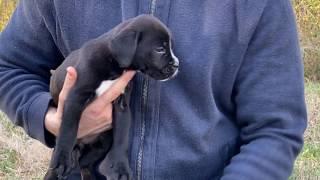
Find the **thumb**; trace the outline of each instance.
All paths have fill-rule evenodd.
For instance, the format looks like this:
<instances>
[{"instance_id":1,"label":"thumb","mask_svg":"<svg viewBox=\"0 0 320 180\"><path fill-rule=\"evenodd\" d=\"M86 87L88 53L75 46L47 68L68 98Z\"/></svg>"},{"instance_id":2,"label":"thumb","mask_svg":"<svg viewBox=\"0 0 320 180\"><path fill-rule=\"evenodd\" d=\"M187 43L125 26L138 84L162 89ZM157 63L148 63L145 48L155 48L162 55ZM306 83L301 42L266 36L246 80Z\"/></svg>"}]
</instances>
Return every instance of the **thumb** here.
<instances>
[{"instance_id":1,"label":"thumb","mask_svg":"<svg viewBox=\"0 0 320 180\"><path fill-rule=\"evenodd\" d=\"M67 70L67 72L64 83L63 87L59 95L59 100L58 104L57 111L59 114L62 114L63 110L64 102L66 99L68 95L68 94L74 85L76 81L77 77L77 73L74 67L69 66L66 70Z\"/></svg>"}]
</instances>

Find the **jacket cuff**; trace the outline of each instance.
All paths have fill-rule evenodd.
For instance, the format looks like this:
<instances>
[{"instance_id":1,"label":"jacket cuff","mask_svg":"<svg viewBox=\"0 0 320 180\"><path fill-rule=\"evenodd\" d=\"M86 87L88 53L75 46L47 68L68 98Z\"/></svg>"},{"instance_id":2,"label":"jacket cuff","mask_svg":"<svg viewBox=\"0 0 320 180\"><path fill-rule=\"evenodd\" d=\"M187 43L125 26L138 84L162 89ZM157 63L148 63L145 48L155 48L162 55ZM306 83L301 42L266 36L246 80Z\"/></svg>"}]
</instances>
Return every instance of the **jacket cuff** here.
<instances>
[{"instance_id":1,"label":"jacket cuff","mask_svg":"<svg viewBox=\"0 0 320 180\"><path fill-rule=\"evenodd\" d=\"M31 104L28 111L27 116L28 128L27 132L29 136L40 141L42 143L48 147L52 148L55 144L55 136L46 130L44 123L46 113L50 103L52 100L51 95L47 92L43 92L45 93L42 93L38 96L35 99Z\"/></svg>"}]
</instances>

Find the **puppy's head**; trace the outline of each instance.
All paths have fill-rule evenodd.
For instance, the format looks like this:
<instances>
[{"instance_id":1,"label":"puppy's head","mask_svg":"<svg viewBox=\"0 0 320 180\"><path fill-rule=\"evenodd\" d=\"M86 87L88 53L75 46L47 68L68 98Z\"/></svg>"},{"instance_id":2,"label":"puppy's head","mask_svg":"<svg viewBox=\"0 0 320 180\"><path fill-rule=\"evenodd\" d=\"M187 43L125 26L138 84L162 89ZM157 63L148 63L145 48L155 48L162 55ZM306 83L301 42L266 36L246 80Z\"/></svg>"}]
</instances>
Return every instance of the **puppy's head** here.
<instances>
[{"instance_id":1,"label":"puppy's head","mask_svg":"<svg viewBox=\"0 0 320 180\"><path fill-rule=\"evenodd\" d=\"M167 80L175 76L178 72L179 62L177 58L173 53L172 49L171 36L169 31L164 24L154 17L149 15L141 15L122 23L118 26L116 28L111 41L111 51L113 55L118 62L121 68L137 70L142 72L157 80Z\"/></svg>"}]
</instances>

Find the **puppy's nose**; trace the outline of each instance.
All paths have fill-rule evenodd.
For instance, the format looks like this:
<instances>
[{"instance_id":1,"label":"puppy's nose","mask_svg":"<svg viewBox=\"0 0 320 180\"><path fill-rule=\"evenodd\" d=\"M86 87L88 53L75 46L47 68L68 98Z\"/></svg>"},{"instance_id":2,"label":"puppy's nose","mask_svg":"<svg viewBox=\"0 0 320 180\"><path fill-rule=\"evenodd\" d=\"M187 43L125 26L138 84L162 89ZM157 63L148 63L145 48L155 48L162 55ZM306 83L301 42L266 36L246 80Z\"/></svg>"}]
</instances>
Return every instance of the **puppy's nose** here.
<instances>
[{"instance_id":1,"label":"puppy's nose","mask_svg":"<svg viewBox=\"0 0 320 180\"><path fill-rule=\"evenodd\" d=\"M169 65L171 65L177 67L179 66L179 62L177 58L175 57L176 58L172 57L171 62L170 60Z\"/></svg>"},{"instance_id":2,"label":"puppy's nose","mask_svg":"<svg viewBox=\"0 0 320 180\"><path fill-rule=\"evenodd\" d=\"M179 60L178 59L173 52L171 48L170 47L170 51L172 59L171 62L172 60L172 64L171 65L178 67L179 65Z\"/></svg>"},{"instance_id":3,"label":"puppy's nose","mask_svg":"<svg viewBox=\"0 0 320 180\"><path fill-rule=\"evenodd\" d=\"M175 56L174 62L174 66L178 67L179 65L179 61Z\"/></svg>"}]
</instances>

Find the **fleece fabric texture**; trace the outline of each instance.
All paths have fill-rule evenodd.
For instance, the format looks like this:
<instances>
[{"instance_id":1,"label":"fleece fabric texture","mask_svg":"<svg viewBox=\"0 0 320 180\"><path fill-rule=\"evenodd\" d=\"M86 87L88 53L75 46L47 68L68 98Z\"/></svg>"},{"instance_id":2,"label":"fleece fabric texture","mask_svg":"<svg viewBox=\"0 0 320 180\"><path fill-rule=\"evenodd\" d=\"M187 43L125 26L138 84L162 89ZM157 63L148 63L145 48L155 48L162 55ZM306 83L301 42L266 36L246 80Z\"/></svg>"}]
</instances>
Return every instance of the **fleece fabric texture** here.
<instances>
[{"instance_id":1,"label":"fleece fabric texture","mask_svg":"<svg viewBox=\"0 0 320 180\"><path fill-rule=\"evenodd\" d=\"M295 21L290 0L245 0L203 1L137 0L133 1L93 0L21 0L7 27L0 35L0 107L16 125L22 126L29 135L50 147L54 147L54 137L44 129L44 117L51 99L48 89L50 74L49 69L55 69L72 51L81 47L83 43L106 32L122 21L140 14L152 13L168 26L174 36L174 52L180 60L180 72L175 79L165 82L159 82L139 74L134 79L134 87L132 100L133 120L130 138L129 158L135 179L177 179L270 180L283 180L289 177L296 157L301 149L303 142L303 133L306 127L306 111L304 98L303 72Z\"/></svg>"}]
</instances>

